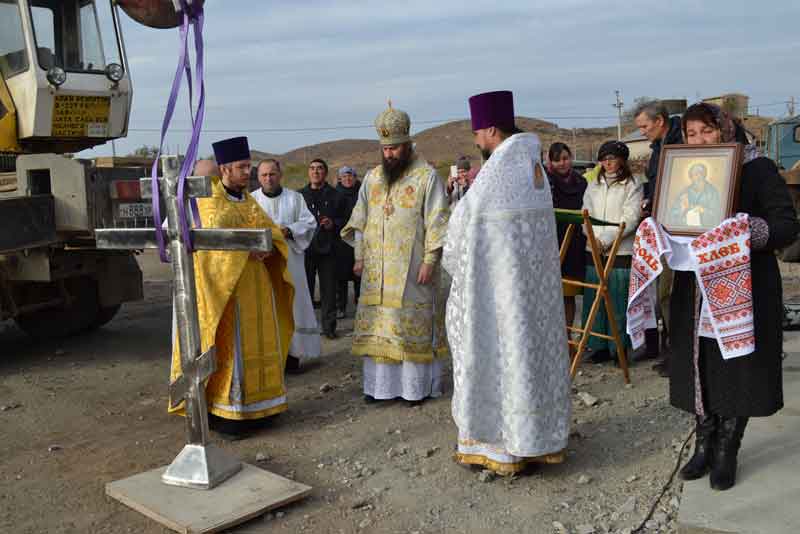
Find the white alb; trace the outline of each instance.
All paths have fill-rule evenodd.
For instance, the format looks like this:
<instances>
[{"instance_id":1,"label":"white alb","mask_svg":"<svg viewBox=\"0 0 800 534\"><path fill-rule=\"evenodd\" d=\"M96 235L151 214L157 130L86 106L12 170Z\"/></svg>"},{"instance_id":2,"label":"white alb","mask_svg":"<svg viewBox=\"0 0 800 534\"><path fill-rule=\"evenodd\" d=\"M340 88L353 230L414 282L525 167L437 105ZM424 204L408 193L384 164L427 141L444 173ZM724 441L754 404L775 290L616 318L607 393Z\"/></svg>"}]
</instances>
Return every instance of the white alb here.
<instances>
[{"instance_id":1,"label":"white alb","mask_svg":"<svg viewBox=\"0 0 800 534\"><path fill-rule=\"evenodd\" d=\"M269 197L260 189L253 192L252 196L272 220L279 226L288 228L292 234L292 238L287 240L289 250L288 267L292 277L295 289L293 307L295 327L288 354L303 361L319 357L321 353L321 344L319 330L311 299L306 276L304 254L310 244L317 226L316 220L309 210L302 195L297 192L284 188L277 197Z\"/></svg>"}]
</instances>

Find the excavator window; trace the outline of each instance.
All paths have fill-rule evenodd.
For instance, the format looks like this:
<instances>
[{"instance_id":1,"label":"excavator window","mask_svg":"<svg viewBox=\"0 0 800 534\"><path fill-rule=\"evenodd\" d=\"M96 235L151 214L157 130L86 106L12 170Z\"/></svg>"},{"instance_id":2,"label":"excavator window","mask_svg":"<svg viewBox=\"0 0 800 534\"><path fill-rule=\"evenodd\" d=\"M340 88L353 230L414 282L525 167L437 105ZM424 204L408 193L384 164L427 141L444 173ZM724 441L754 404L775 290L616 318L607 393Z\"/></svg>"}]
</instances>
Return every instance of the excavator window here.
<instances>
[{"instance_id":1,"label":"excavator window","mask_svg":"<svg viewBox=\"0 0 800 534\"><path fill-rule=\"evenodd\" d=\"M10 0L0 0L0 72L5 80L28 69L29 65L18 2Z\"/></svg>"},{"instance_id":2,"label":"excavator window","mask_svg":"<svg viewBox=\"0 0 800 534\"><path fill-rule=\"evenodd\" d=\"M66 71L102 73L108 62L119 62L117 46L112 46L107 57L101 32L101 17L93 0L31 0L30 5L37 50L37 59L41 68L46 70L54 66L63 67ZM115 30L108 6L103 6L109 15L102 18L103 29L115 37Z\"/></svg>"}]
</instances>

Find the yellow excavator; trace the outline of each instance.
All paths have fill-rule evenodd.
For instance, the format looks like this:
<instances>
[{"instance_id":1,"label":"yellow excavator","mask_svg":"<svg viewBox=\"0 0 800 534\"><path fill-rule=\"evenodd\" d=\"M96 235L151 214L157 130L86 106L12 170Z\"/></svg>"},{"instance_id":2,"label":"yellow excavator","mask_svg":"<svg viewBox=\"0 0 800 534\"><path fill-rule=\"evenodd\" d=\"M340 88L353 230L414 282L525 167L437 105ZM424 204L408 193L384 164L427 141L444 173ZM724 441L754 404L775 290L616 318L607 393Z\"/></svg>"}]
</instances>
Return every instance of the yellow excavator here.
<instances>
[{"instance_id":1,"label":"yellow excavator","mask_svg":"<svg viewBox=\"0 0 800 534\"><path fill-rule=\"evenodd\" d=\"M0 227L0 321L12 319L25 331L35 337L64 336L96 328L108 322L124 302L142 299L142 275L134 256L128 252L97 250L93 237L95 228L111 227L152 226L150 201L142 198L138 183L143 171L141 167L99 166L90 161L73 158L71 154L126 136L134 96L120 23L120 9L142 24L163 29L180 24L178 0L0 0Z\"/></svg>"}]
</instances>

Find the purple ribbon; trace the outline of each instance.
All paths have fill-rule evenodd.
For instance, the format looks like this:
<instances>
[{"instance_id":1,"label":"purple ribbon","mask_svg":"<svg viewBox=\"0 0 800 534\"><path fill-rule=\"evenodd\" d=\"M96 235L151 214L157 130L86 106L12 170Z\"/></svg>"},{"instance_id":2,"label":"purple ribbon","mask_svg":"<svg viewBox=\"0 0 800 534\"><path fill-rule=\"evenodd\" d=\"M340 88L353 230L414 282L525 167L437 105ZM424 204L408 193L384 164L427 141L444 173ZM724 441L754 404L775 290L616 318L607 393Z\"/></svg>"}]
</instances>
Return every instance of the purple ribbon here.
<instances>
[{"instance_id":1,"label":"purple ribbon","mask_svg":"<svg viewBox=\"0 0 800 534\"><path fill-rule=\"evenodd\" d=\"M180 31L181 46L179 59L162 125L159 149L151 170L153 218L155 223L156 235L161 261L167 264L170 260L167 254L165 233L162 225L163 221L160 210L160 194L157 175L157 167L163 148L164 140L174 113L175 107L184 73L188 81L190 114L192 122L192 137L179 173L177 194L180 231L189 252L193 251L190 228L186 215L185 182L195 163L204 116L205 93L202 31L204 19L202 4L197 3L193 9L187 5L185 0L181 0L183 19ZM192 78L188 50L188 34L191 25L194 29L194 36L198 79L200 86L200 95L196 114L191 113L192 99ZM196 202L192 199L191 206L195 223L200 226L200 219Z\"/></svg>"}]
</instances>

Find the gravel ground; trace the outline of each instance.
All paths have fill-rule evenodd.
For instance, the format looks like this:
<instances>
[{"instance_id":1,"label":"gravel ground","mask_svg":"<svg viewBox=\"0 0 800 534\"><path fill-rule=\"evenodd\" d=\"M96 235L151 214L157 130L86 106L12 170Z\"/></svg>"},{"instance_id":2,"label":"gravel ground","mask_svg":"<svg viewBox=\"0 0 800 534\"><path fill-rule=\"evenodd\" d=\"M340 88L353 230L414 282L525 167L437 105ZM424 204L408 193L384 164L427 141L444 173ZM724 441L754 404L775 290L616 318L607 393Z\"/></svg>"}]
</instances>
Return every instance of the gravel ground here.
<instances>
[{"instance_id":1,"label":"gravel ground","mask_svg":"<svg viewBox=\"0 0 800 534\"><path fill-rule=\"evenodd\" d=\"M567 461L563 464L537 467L525 476L502 478L461 468L452 461L456 432L450 413L449 395L412 408L400 401L368 405L362 401L360 362L349 354L350 339L346 335L335 341L323 340L323 358L300 375L288 377L290 410L268 423L260 432L240 442L220 444L243 460L314 487L312 495L301 502L242 525L231 532L400 533L588 533L630 532L644 517L676 464L677 450L691 427L690 417L668 406L666 380L655 375L647 361L631 368L632 385L625 386L615 366L584 364L574 383L574 414ZM117 318L101 331L59 342L32 342L10 324L0 325L0 429L0 533L162 533L168 530L104 496L105 483L169 463L183 444L183 424L166 413L170 318L169 283L147 282L145 301L126 305ZM681 486L676 480L659 504L646 532L674 532ZM340 326L344 335L352 330L351 318Z\"/></svg>"}]
</instances>

